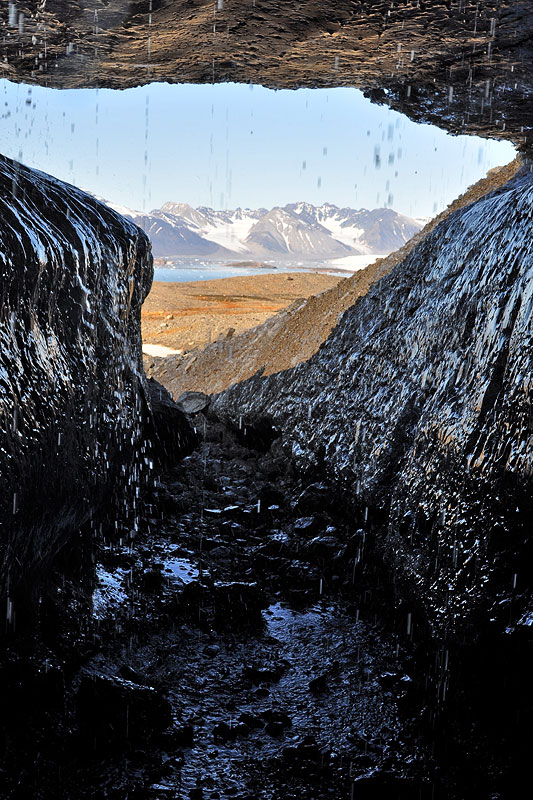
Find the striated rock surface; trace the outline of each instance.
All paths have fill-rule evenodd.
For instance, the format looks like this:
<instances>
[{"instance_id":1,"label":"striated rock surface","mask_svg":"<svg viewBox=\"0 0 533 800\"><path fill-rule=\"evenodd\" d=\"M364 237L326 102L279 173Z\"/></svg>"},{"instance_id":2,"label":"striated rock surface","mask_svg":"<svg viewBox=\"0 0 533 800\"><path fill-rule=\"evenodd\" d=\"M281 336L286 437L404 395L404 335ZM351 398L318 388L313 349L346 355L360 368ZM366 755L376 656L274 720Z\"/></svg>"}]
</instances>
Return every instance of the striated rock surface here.
<instances>
[{"instance_id":1,"label":"striated rock surface","mask_svg":"<svg viewBox=\"0 0 533 800\"><path fill-rule=\"evenodd\" d=\"M419 121L432 122L454 132L466 132L511 139L525 149L531 147L533 74L533 10L529 0L321 0L302 0L293 4L271 0L243 3L238 0L130 0L100 0L63 3L26 0L1 5L0 20L5 33L0 43L3 76L15 80L65 88L95 86L124 88L154 81L210 83L231 81L260 83L274 88L353 86L364 89L374 101L388 104Z\"/></svg>"},{"instance_id":2,"label":"striated rock surface","mask_svg":"<svg viewBox=\"0 0 533 800\"><path fill-rule=\"evenodd\" d=\"M212 403L213 412L246 427L266 417L280 430L299 468L317 473L324 471L343 487L349 499L383 523L378 536L398 581L439 635L454 635L491 621L502 627L528 625L528 596L533 545L531 534L532 413L531 409L533 278L533 175L525 168L510 183L443 220L405 259L344 314L332 335L310 361L267 378L255 377L222 393Z\"/></svg>"},{"instance_id":3,"label":"striated rock surface","mask_svg":"<svg viewBox=\"0 0 533 800\"><path fill-rule=\"evenodd\" d=\"M135 527L136 489L150 472L144 425L149 411L144 395L140 330L140 307L152 281L152 259L148 239L140 229L81 191L0 156L0 416L2 423L0 446L0 590L6 607L7 629L20 627L26 610L30 611L46 588L55 559L76 540L68 569L73 573L86 552L79 536L79 527L96 528L103 510L120 501L121 513Z\"/></svg>"}]
</instances>

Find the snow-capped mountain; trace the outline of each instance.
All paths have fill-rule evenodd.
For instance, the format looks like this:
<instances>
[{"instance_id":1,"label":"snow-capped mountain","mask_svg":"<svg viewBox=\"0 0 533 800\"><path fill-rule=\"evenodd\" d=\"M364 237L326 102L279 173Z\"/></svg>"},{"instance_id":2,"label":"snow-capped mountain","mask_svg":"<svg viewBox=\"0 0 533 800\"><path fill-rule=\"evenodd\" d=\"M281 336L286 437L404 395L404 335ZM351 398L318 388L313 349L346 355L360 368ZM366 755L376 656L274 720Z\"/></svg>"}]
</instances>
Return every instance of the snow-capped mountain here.
<instances>
[{"instance_id":1,"label":"snow-capped mountain","mask_svg":"<svg viewBox=\"0 0 533 800\"><path fill-rule=\"evenodd\" d=\"M403 215L391 209L381 208L372 210L343 208L328 204L317 207L307 203L300 202L285 207L308 222L316 221L324 226L335 239L353 248L359 253L374 253L387 254L399 248L423 227L424 222Z\"/></svg>"},{"instance_id":2,"label":"snow-capped mountain","mask_svg":"<svg viewBox=\"0 0 533 800\"><path fill-rule=\"evenodd\" d=\"M251 210L238 208L231 211L216 211L207 207L192 208L189 204L167 202L159 210L151 213L157 214L161 212L185 221L189 228L200 236L215 244L220 248L231 251L233 255L243 253L247 255L251 252L245 242L254 225L267 213L266 209ZM179 253L165 253L169 255L179 255Z\"/></svg>"},{"instance_id":3,"label":"snow-capped mountain","mask_svg":"<svg viewBox=\"0 0 533 800\"><path fill-rule=\"evenodd\" d=\"M291 254L310 259L319 258L338 258L352 254L355 249L332 237L329 229L310 218L304 218L286 207L284 208L275 208L265 214L251 229L244 243L249 251L262 257L273 255L280 257Z\"/></svg>"},{"instance_id":4,"label":"snow-capped mountain","mask_svg":"<svg viewBox=\"0 0 533 800\"><path fill-rule=\"evenodd\" d=\"M239 257L254 258L300 258L308 260L341 258L350 255L387 254L399 248L422 227L422 221L409 218L390 209L358 210L327 204L318 207L304 202L289 204L284 207L219 211L206 207L194 208L185 203L168 202L147 214L116 206L111 207L134 220L151 237L154 256L207 256L215 258Z\"/></svg>"}]
</instances>

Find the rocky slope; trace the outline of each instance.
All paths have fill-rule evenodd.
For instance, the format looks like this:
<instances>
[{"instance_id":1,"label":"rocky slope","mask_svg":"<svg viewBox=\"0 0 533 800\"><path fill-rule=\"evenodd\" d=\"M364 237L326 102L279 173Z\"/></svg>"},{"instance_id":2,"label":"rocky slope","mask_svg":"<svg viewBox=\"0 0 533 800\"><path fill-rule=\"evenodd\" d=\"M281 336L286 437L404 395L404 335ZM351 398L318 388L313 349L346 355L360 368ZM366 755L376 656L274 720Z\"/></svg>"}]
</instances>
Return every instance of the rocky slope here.
<instances>
[{"instance_id":1,"label":"rocky slope","mask_svg":"<svg viewBox=\"0 0 533 800\"><path fill-rule=\"evenodd\" d=\"M7 631L21 628L51 594L58 600L56 580L66 573L73 579L78 570L88 578L77 586L81 594L90 587L91 553L95 531L101 528L104 510L135 530L137 489L151 477L148 437L157 435L150 425L150 402L145 393L141 359L140 308L153 280L152 260L148 238L136 226L82 192L51 177L0 157L0 415L2 422L0 453L0 594Z\"/></svg>"},{"instance_id":2,"label":"rocky slope","mask_svg":"<svg viewBox=\"0 0 533 800\"><path fill-rule=\"evenodd\" d=\"M489 171L488 175L469 189L404 245L401 249L342 280L334 287L309 298L295 300L290 308L273 316L265 323L228 339L223 339L195 352L158 359L145 357L145 367L148 373L167 387L176 399L186 390L202 391L209 394L221 392L232 384L249 378L261 369L266 375L288 369L310 358L328 337L336 325L341 314L354 304L358 298L366 294L371 286L395 267L439 224L451 214L477 201L485 195L509 181L520 167L521 163L518 159L507 166Z\"/></svg>"},{"instance_id":3,"label":"rocky slope","mask_svg":"<svg viewBox=\"0 0 533 800\"><path fill-rule=\"evenodd\" d=\"M255 377L226 391L214 402L214 412L245 427L266 416L279 429L299 468L332 475L355 504L383 517L380 544L395 572L397 582L419 607L437 635L446 638L493 626L498 631L529 626L531 539L528 520L531 513L531 295L533 284L533 263L530 230L533 211L533 178L527 167L509 183L475 203L448 216L397 267L345 313L335 331L310 361L267 378Z\"/></svg>"},{"instance_id":4,"label":"rocky slope","mask_svg":"<svg viewBox=\"0 0 533 800\"><path fill-rule=\"evenodd\" d=\"M374 101L391 105L416 120L434 123L455 132L467 132L511 139L525 149L530 148L533 123L532 103L533 12L529 0L404 0L392 3L388 0L302 0L294 5L272 0L248 4L230 0L214 4L209 0L96 0L90 3L43 3L37 0L3 4L0 19L6 32L0 46L4 75L10 79L63 87L95 86L124 88L156 80L174 82L254 82L276 88L306 86L355 86L365 90Z\"/></svg>"}]
</instances>

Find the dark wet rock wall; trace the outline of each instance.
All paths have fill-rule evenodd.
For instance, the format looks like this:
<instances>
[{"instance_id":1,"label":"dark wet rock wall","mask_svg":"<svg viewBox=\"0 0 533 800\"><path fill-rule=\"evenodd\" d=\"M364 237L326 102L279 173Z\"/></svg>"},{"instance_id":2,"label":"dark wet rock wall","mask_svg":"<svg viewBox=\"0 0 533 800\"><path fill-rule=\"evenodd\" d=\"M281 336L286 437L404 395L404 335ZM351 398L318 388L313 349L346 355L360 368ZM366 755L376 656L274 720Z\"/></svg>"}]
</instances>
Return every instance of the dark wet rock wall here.
<instances>
[{"instance_id":1,"label":"dark wet rock wall","mask_svg":"<svg viewBox=\"0 0 533 800\"><path fill-rule=\"evenodd\" d=\"M35 607L55 561L83 525L95 530L104 512L119 503L119 512L135 527L137 489L149 475L149 459L144 427L148 412L143 381L140 330L140 306L152 282L152 258L148 239L137 227L77 189L0 156L0 415L2 422L0 449L0 584L6 607L6 628L17 628L25 606ZM78 542L71 558L80 558L82 548Z\"/></svg>"},{"instance_id":2,"label":"dark wet rock wall","mask_svg":"<svg viewBox=\"0 0 533 800\"><path fill-rule=\"evenodd\" d=\"M65 88L94 86L125 88L155 81L204 83L227 82L257 83L274 88L354 86L365 90L374 101L388 104L418 121L431 122L454 132L465 132L510 139L525 150L530 149L533 126L532 105L533 10L529 0L310 0L291 3L268 0L246 3L235 0L119 0L70 3L28 1L2 4L0 22L5 32L0 42L3 75L11 80Z\"/></svg>"},{"instance_id":3,"label":"dark wet rock wall","mask_svg":"<svg viewBox=\"0 0 533 800\"><path fill-rule=\"evenodd\" d=\"M532 414L531 410L533 277L533 175L526 169L500 190L455 213L437 227L395 270L345 313L330 338L309 362L267 378L256 376L216 397L213 412L244 428L266 417L279 430L299 470L326 474L344 489L347 502L382 520L379 544L393 570L398 592L420 609L438 636L474 635L484 626L496 625L498 630L527 627L533 551L531 528Z\"/></svg>"}]
</instances>

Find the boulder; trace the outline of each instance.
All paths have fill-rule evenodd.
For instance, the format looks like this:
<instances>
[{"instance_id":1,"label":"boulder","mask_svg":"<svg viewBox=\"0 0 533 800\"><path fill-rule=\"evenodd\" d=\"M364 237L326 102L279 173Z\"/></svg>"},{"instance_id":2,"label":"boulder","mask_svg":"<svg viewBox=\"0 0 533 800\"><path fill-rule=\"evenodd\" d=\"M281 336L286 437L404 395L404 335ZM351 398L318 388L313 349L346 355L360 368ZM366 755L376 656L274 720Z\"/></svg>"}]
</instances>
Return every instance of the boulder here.
<instances>
[{"instance_id":1,"label":"boulder","mask_svg":"<svg viewBox=\"0 0 533 800\"><path fill-rule=\"evenodd\" d=\"M191 415L206 410L209 404L209 396L202 392L190 391L186 391L181 394L175 403L183 413Z\"/></svg>"}]
</instances>

